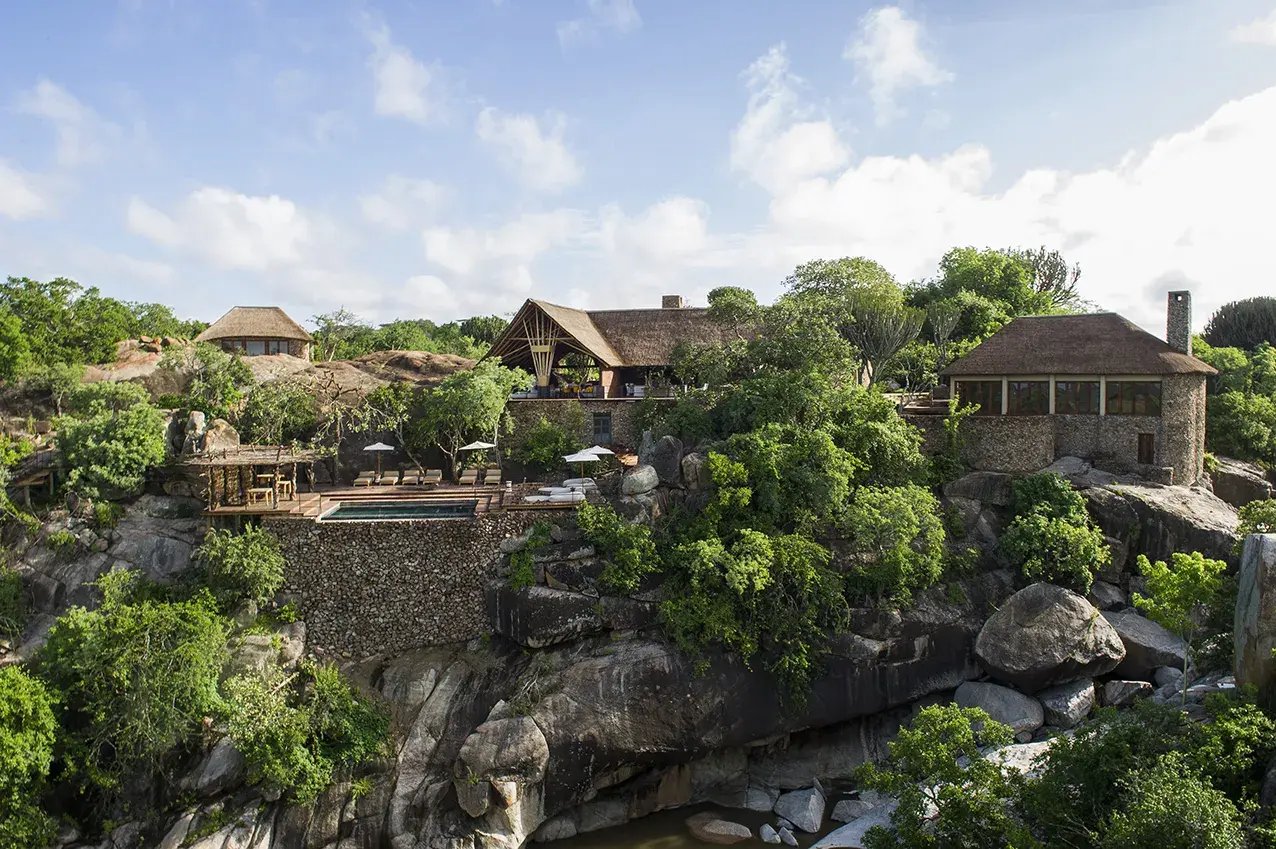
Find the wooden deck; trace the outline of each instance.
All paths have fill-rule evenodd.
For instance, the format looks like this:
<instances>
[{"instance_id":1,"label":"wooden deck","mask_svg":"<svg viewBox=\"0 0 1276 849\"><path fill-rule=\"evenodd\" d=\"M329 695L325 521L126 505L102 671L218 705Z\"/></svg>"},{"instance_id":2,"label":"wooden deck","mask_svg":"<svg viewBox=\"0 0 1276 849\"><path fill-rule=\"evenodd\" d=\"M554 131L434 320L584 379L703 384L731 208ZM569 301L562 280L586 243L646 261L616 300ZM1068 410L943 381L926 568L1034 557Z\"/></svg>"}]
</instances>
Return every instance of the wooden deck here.
<instances>
[{"instance_id":1,"label":"wooden deck","mask_svg":"<svg viewBox=\"0 0 1276 849\"><path fill-rule=\"evenodd\" d=\"M450 503L461 501L477 501L476 514L507 509L545 509L551 505L531 505L520 503L525 493L523 485L508 490L498 485L476 485L441 484L433 487L403 486L319 487L313 492L299 492L293 500L281 499L277 504L263 503L230 506L222 505L204 511L204 515L212 518L263 517L314 520L341 503L374 504L379 502ZM554 509L573 508L573 504L554 504ZM540 485L526 485L533 492Z\"/></svg>"}]
</instances>

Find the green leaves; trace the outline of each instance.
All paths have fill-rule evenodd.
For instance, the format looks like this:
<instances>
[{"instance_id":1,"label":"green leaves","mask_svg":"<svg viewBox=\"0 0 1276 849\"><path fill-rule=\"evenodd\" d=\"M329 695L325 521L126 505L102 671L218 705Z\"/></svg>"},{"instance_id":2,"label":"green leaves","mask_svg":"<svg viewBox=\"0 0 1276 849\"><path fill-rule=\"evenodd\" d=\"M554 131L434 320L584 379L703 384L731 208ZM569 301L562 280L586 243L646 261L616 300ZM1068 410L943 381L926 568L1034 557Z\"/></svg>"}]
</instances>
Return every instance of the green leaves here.
<instances>
[{"instance_id":1,"label":"green leaves","mask_svg":"<svg viewBox=\"0 0 1276 849\"><path fill-rule=\"evenodd\" d=\"M1111 553L1102 533L1091 521L1082 496L1074 490L1067 480L1053 473L1043 473L1015 480L1012 491L1011 508L1014 517L1000 541L1001 550L1029 581L1044 580L1084 593L1090 589L1095 572L1110 561Z\"/></svg>"},{"instance_id":2,"label":"green leaves","mask_svg":"<svg viewBox=\"0 0 1276 849\"><path fill-rule=\"evenodd\" d=\"M848 545L848 557L853 565L847 575L848 590L857 597L903 605L908 604L916 593L935 583L942 573L945 544L945 532L938 514L939 504L929 490L917 485L898 487L863 487L858 489L840 520L840 527Z\"/></svg>"},{"instance_id":3,"label":"green leaves","mask_svg":"<svg viewBox=\"0 0 1276 849\"><path fill-rule=\"evenodd\" d=\"M206 583L225 610L244 598L260 603L268 602L283 585L285 560L276 538L265 528L248 526L238 535L225 530L209 530L196 556L204 566Z\"/></svg>"},{"instance_id":4,"label":"green leaves","mask_svg":"<svg viewBox=\"0 0 1276 849\"><path fill-rule=\"evenodd\" d=\"M627 594L635 591L644 577L658 570L658 562L650 526L628 524L610 506L583 502L578 510L577 521L584 538L594 546L597 552L607 562L600 579L600 586L610 593Z\"/></svg>"},{"instance_id":5,"label":"green leaves","mask_svg":"<svg viewBox=\"0 0 1276 849\"><path fill-rule=\"evenodd\" d=\"M43 683L27 674L17 666L0 667L0 846L40 846L50 839L53 828L52 821L36 805L52 763L57 725L54 717L52 698Z\"/></svg>"},{"instance_id":6,"label":"green leaves","mask_svg":"<svg viewBox=\"0 0 1276 849\"><path fill-rule=\"evenodd\" d=\"M1226 562L1205 558L1199 551L1189 554L1174 552L1168 565L1165 561L1150 561L1145 555L1138 555L1137 569L1145 578L1149 596L1134 592L1132 599L1135 606L1147 616L1190 643L1200 617L1214 601L1222 586L1222 576L1227 568Z\"/></svg>"},{"instance_id":7,"label":"green leaves","mask_svg":"<svg viewBox=\"0 0 1276 849\"><path fill-rule=\"evenodd\" d=\"M56 438L63 462L69 470L68 485L72 490L90 497L118 497L139 492L150 469L163 461L166 453L163 420L158 410L135 396L138 388L128 384L110 384L111 389L103 389L104 383L77 390L81 413L60 419Z\"/></svg>"}]
</instances>

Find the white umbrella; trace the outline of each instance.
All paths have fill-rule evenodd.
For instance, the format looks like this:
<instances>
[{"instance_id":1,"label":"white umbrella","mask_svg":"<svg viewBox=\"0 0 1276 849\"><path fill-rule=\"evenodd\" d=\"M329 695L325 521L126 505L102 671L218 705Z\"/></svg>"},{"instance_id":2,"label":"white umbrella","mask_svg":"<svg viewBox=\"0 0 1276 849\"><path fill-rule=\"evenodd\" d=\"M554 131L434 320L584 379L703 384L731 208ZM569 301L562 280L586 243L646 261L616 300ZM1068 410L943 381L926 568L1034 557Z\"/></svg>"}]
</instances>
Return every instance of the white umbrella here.
<instances>
[{"instance_id":1,"label":"white umbrella","mask_svg":"<svg viewBox=\"0 0 1276 849\"><path fill-rule=\"evenodd\" d=\"M457 449L460 451L485 450L497 447L495 444L481 441L476 441Z\"/></svg>"},{"instance_id":2,"label":"white umbrella","mask_svg":"<svg viewBox=\"0 0 1276 849\"><path fill-rule=\"evenodd\" d=\"M596 455L600 457L606 455L614 455L615 452L605 447L599 445L595 445L586 449L579 453L587 453Z\"/></svg>"},{"instance_id":3,"label":"white umbrella","mask_svg":"<svg viewBox=\"0 0 1276 849\"><path fill-rule=\"evenodd\" d=\"M364 451L376 452L376 471L379 478L381 471L381 452L394 451L394 447L381 442L378 442L368 446L365 446Z\"/></svg>"},{"instance_id":4,"label":"white umbrella","mask_svg":"<svg viewBox=\"0 0 1276 849\"><path fill-rule=\"evenodd\" d=\"M600 457L587 451L582 451L569 455L565 455L563 459L569 464L582 464L600 461ZM580 473L583 475L583 468Z\"/></svg>"}]
</instances>

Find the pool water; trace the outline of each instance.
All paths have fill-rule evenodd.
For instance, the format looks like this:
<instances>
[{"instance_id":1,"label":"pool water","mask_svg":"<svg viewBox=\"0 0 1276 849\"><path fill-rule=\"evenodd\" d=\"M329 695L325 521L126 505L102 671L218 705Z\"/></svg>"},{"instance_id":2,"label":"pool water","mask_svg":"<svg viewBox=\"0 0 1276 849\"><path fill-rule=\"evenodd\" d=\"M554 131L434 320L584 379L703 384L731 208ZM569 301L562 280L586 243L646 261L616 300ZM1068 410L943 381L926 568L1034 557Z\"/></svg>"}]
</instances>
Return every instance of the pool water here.
<instances>
[{"instance_id":1,"label":"pool water","mask_svg":"<svg viewBox=\"0 0 1276 849\"><path fill-rule=\"evenodd\" d=\"M336 507L320 517L321 521L423 520L436 519L461 519L473 517L478 501L467 501L432 503L417 501L362 503L341 503Z\"/></svg>"}]
</instances>

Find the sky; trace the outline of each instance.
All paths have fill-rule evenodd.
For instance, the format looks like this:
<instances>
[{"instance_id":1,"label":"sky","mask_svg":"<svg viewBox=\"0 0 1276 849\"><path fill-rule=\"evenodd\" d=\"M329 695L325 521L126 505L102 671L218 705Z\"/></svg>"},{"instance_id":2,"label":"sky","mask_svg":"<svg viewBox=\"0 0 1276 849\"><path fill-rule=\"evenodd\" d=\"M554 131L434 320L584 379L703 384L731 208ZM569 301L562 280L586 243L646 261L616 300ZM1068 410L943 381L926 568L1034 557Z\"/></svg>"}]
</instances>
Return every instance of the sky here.
<instances>
[{"instance_id":1,"label":"sky","mask_svg":"<svg viewBox=\"0 0 1276 849\"><path fill-rule=\"evenodd\" d=\"M771 301L794 266L811 259L867 255L904 282L928 279L951 246L1049 246L1080 265L1083 296L1162 334L1166 290L1191 289L1198 328L1222 302L1276 291L1270 248L1276 225L1276 2L1266 0L914 0L895 5L823 0L441 0L392 3L252 0L7 3L0 35L0 272L43 279L65 275L121 299L170 303L180 316L212 320L233 305L279 304L301 321L343 307L370 321L512 313L528 296L589 308L658 306L661 294L682 294L698 305L715 285L740 285Z\"/></svg>"}]
</instances>

